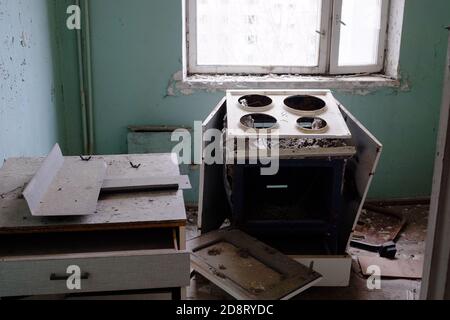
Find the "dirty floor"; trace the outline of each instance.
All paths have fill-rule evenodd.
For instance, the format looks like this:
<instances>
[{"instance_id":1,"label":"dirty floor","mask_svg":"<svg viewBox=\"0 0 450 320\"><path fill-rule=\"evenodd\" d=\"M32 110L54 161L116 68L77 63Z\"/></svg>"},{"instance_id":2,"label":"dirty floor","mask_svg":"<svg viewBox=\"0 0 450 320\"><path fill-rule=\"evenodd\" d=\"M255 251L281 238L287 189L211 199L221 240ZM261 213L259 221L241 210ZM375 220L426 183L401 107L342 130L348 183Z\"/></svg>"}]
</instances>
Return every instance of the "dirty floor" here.
<instances>
[{"instance_id":1,"label":"dirty floor","mask_svg":"<svg viewBox=\"0 0 450 320\"><path fill-rule=\"evenodd\" d=\"M369 290L367 287L367 277L363 276L358 261L358 256L378 256L376 254L362 250L352 248L348 251L353 257L352 273L349 287L345 288L312 288L296 297L297 300L410 300L417 299L419 294L420 286L420 280L392 279L383 279L381 285L381 290ZM397 259L423 261L427 225L428 207L420 205L416 206L387 207L396 211L404 216L407 222L405 227L400 234L397 243L398 250ZM232 298L215 285L199 275L195 275L187 292L187 298L191 300L230 300ZM199 235L196 225L197 217L195 210L190 210L188 213L189 225L187 229L187 234L188 240ZM387 230L380 230L381 234Z\"/></svg>"}]
</instances>

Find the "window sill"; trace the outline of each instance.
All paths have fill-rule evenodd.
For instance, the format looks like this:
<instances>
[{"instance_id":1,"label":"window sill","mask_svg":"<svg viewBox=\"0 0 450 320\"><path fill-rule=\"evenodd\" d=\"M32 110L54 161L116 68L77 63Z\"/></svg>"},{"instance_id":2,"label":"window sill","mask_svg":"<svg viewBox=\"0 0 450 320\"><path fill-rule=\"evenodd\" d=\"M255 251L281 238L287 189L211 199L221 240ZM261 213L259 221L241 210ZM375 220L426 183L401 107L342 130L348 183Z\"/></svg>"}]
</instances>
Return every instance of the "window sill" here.
<instances>
[{"instance_id":1,"label":"window sill","mask_svg":"<svg viewBox=\"0 0 450 320\"><path fill-rule=\"evenodd\" d=\"M211 75L190 75L183 80L183 88L188 89L224 90L231 89L326 89L349 90L368 90L384 88L400 88L401 84L400 80L387 77L383 75L363 75L341 76L305 76L283 75L247 76Z\"/></svg>"}]
</instances>

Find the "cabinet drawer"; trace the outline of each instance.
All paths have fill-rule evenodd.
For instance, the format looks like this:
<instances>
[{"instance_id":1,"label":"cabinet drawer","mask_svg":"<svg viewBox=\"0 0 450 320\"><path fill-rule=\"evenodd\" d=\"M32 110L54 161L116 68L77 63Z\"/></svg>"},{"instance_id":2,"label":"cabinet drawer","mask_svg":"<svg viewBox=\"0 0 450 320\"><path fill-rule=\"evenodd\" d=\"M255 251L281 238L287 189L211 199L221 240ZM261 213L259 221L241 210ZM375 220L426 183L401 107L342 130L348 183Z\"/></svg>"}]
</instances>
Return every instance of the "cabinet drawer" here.
<instances>
[{"instance_id":1,"label":"cabinet drawer","mask_svg":"<svg viewBox=\"0 0 450 320\"><path fill-rule=\"evenodd\" d=\"M74 293L119 291L181 287L189 285L190 260L189 253L178 250L174 240L172 230L143 230L90 233L80 233L41 235L0 236L0 296L7 297L17 296ZM68 268L72 266L78 267L81 272L81 290L70 290L67 285Z\"/></svg>"}]
</instances>

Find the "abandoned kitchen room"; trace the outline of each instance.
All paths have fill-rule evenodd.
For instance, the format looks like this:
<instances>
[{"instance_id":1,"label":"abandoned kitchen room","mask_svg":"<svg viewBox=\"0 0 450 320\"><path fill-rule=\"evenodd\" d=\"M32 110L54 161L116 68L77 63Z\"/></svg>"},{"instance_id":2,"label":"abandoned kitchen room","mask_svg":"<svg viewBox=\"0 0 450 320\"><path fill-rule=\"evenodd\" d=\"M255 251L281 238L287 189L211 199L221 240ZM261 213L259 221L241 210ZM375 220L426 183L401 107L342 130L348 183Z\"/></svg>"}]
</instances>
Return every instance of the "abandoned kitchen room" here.
<instances>
[{"instance_id":1,"label":"abandoned kitchen room","mask_svg":"<svg viewBox=\"0 0 450 320\"><path fill-rule=\"evenodd\" d=\"M0 300L172 300L188 304L195 301L288 300L446 300L450 298L450 0L0 0Z\"/></svg>"}]
</instances>

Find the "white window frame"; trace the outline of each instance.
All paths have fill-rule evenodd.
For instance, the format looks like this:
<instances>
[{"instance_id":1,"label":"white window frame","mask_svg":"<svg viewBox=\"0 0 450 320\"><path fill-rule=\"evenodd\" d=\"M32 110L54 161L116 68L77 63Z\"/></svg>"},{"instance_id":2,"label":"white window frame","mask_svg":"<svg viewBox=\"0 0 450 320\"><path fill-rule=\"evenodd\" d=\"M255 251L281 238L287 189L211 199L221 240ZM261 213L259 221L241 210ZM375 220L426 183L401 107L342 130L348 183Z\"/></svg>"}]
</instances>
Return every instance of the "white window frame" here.
<instances>
[{"instance_id":1,"label":"white window frame","mask_svg":"<svg viewBox=\"0 0 450 320\"><path fill-rule=\"evenodd\" d=\"M379 41L377 63L373 65L338 66L340 46L340 33L342 25L341 21L341 17L343 0L334 0L334 4L333 15L331 44L330 65L330 69L329 74L333 75L342 74L372 73L381 72L384 68L387 34L389 10L389 0L382 0L381 25L379 37Z\"/></svg>"},{"instance_id":2,"label":"white window frame","mask_svg":"<svg viewBox=\"0 0 450 320\"><path fill-rule=\"evenodd\" d=\"M264 74L289 74L312 75L329 75L348 74L371 73L378 73L383 71L385 64L385 58L387 31L389 12L389 4L390 0L383 0L382 15L382 27L380 31L378 62L376 65L351 66L343 66L339 67L337 63L339 55L339 39L341 24L341 18L342 0L322 0L323 2L320 36L321 38L319 52L319 66L311 67L287 66L226 66L222 65L212 66L197 65L196 16L196 0L182 0L183 14L183 65L185 76L200 75L239 74L261 75Z\"/></svg>"},{"instance_id":3,"label":"white window frame","mask_svg":"<svg viewBox=\"0 0 450 320\"><path fill-rule=\"evenodd\" d=\"M330 18L332 7L332 0L322 0L322 7L321 30L317 30L320 38L318 66L311 67L291 66L276 66L272 67L262 66L211 66L197 65L197 45L196 36L197 32L196 17L196 4L197 0L184 0L186 7L184 11L186 12L186 22L187 30L186 43L188 56L187 59L188 64L187 69L190 74L226 74L232 73L239 74L243 73L248 74L266 74L270 73L277 74L320 74L326 71L328 62L329 42Z\"/></svg>"}]
</instances>

